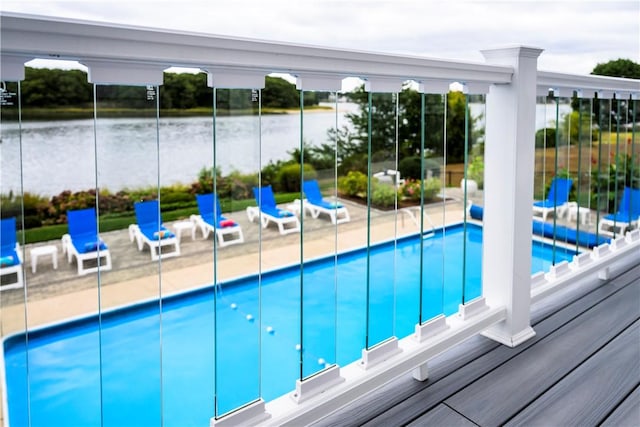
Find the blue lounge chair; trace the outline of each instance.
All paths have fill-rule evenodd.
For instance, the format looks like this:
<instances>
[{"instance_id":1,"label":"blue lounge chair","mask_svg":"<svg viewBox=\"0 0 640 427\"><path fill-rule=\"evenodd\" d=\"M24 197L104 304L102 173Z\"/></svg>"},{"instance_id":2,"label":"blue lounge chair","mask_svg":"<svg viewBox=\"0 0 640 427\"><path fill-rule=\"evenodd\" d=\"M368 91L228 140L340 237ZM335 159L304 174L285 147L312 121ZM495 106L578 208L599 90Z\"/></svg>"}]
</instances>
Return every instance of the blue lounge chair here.
<instances>
[{"instance_id":1,"label":"blue lounge chair","mask_svg":"<svg viewBox=\"0 0 640 427\"><path fill-rule=\"evenodd\" d=\"M606 215L599 221L598 228L600 233L613 236L615 234L623 235L629 229L635 226L637 227L640 220L640 189L633 189L629 187L625 187L617 212L613 214Z\"/></svg>"},{"instance_id":2,"label":"blue lounge chair","mask_svg":"<svg viewBox=\"0 0 640 427\"><path fill-rule=\"evenodd\" d=\"M134 205L137 223L129 226L129 235L132 242L136 240L139 250L142 251L146 243L149 247L152 260L180 255L179 241L174 234L163 225L159 207L159 203L156 199L151 201L137 202Z\"/></svg>"},{"instance_id":3,"label":"blue lounge chair","mask_svg":"<svg viewBox=\"0 0 640 427\"><path fill-rule=\"evenodd\" d=\"M71 263L75 256L78 270L78 275L82 275L94 272L100 271L110 270L112 266L110 252L104 241L99 238L96 217L96 212L94 208L67 211L67 220L69 233L62 236L62 251L67 253L68 262ZM89 267L84 267L87 261L95 261L96 265Z\"/></svg>"},{"instance_id":4,"label":"blue lounge chair","mask_svg":"<svg viewBox=\"0 0 640 427\"><path fill-rule=\"evenodd\" d=\"M572 179L555 177L552 182L546 200L533 202L533 211L534 219L540 219L545 222L549 213L557 212L558 217L562 217L567 209L569 198L569 194L573 184ZM539 213L540 218L536 217Z\"/></svg>"},{"instance_id":5,"label":"blue lounge chair","mask_svg":"<svg viewBox=\"0 0 640 427\"><path fill-rule=\"evenodd\" d=\"M24 286L22 266L21 250L16 237L16 221L15 217L0 220L0 276L16 274L16 281L0 287L0 290L19 288Z\"/></svg>"},{"instance_id":6,"label":"blue lounge chair","mask_svg":"<svg viewBox=\"0 0 640 427\"><path fill-rule=\"evenodd\" d=\"M262 187L254 187L253 190L255 199L259 207L247 207L247 214L250 222L259 217L263 228L266 228L271 221L278 226L281 235L300 231L300 223L296 215L290 211L277 208L274 195L271 186L270 185Z\"/></svg>"},{"instance_id":7,"label":"blue lounge chair","mask_svg":"<svg viewBox=\"0 0 640 427\"><path fill-rule=\"evenodd\" d=\"M318 218L320 214L326 214L330 217L332 224L338 224L351 221L347 208L337 201L328 201L324 200L317 181L315 180L309 180L303 182L303 190L306 198L304 202L304 209L310 213L313 218Z\"/></svg>"},{"instance_id":8,"label":"blue lounge chair","mask_svg":"<svg viewBox=\"0 0 640 427\"><path fill-rule=\"evenodd\" d=\"M200 228L204 238L208 238L209 232L214 232L217 240L220 247L238 243L243 243L244 239L241 227L234 221L223 216L219 200L215 194L210 193L208 194L198 194L196 197L200 215L192 215L191 220Z\"/></svg>"}]
</instances>

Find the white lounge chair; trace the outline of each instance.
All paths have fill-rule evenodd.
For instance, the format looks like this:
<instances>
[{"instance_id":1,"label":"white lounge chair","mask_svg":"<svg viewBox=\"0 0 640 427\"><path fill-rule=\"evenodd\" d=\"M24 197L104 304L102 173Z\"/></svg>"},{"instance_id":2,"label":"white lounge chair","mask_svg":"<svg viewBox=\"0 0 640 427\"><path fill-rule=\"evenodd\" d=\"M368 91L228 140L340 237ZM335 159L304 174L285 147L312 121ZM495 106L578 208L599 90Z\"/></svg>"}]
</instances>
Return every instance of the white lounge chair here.
<instances>
[{"instance_id":1,"label":"white lounge chair","mask_svg":"<svg viewBox=\"0 0 640 427\"><path fill-rule=\"evenodd\" d=\"M0 287L0 290L5 290L24 287L24 283L22 265L21 249L16 238L16 221L15 217L0 220L0 276L16 274L16 281Z\"/></svg>"},{"instance_id":2,"label":"white lounge chair","mask_svg":"<svg viewBox=\"0 0 640 427\"><path fill-rule=\"evenodd\" d=\"M158 201L153 199L152 201L136 202L134 205L136 215L137 223L129 225L129 236L131 241L136 241L139 251L143 250L145 244L149 246L151 257L153 261L163 258L171 257L180 255L180 250L179 241L173 233L163 226Z\"/></svg>"},{"instance_id":3,"label":"white lounge chair","mask_svg":"<svg viewBox=\"0 0 640 427\"><path fill-rule=\"evenodd\" d=\"M208 194L200 194L196 195L200 215L193 215L189 218L200 228L204 238L207 238L210 232L214 232L219 246L222 247L234 244L243 243L244 239L241 226L234 221L225 217L221 213L221 208L219 200L215 194L210 193Z\"/></svg>"},{"instance_id":4,"label":"white lounge chair","mask_svg":"<svg viewBox=\"0 0 640 427\"><path fill-rule=\"evenodd\" d=\"M313 218L318 218L320 214L325 214L329 216L333 224L338 224L348 222L350 221L350 216L346 207L337 201L326 201L321 194L317 180L310 180L303 183L303 190L306 197L304 201L304 207L306 211L308 211Z\"/></svg>"},{"instance_id":5,"label":"white lounge chair","mask_svg":"<svg viewBox=\"0 0 640 427\"><path fill-rule=\"evenodd\" d=\"M75 256L78 270L78 275L82 275L94 272L111 270L112 266L110 251L104 241L101 240L98 234L96 216L96 212L94 208L67 211L67 218L69 233L62 236L62 251L67 254L68 261L70 264ZM95 262L96 266L85 267L85 262Z\"/></svg>"},{"instance_id":6,"label":"white lounge chair","mask_svg":"<svg viewBox=\"0 0 640 427\"><path fill-rule=\"evenodd\" d=\"M533 203L533 218L545 221L550 213L556 212L558 217L562 217L568 208L569 194L573 183L571 179L555 177L552 182L546 200L538 201Z\"/></svg>"},{"instance_id":7,"label":"white lounge chair","mask_svg":"<svg viewBox=\"0 0 640 427\"><path fill-rule=\"evenodd\" d=\"M263 228L267 227L269 223L273 222L278 226L280 234L284 235L289 233L300 232L300 223L296 215L290 211L277 208L274 195L271 186L270 185L263 187L254 187L253 191L258 207L247 207L247 216L252 223L256 218L260 218Z\"/></svg>"},{"instance_id":8,"label":"white lounge chair","mask_svg":"<svg viewBox=\"0 0 640 427\"><path fill-rule=\"evenodd\" d=\"M625 187L617 212L613 214L606 215L599 221L598 228L599 233L610 236L617 235L624 235L627 230L633 227L637 227L640 220L640 189L633 189L629 187Z\"/></svg>"}]
</instances>

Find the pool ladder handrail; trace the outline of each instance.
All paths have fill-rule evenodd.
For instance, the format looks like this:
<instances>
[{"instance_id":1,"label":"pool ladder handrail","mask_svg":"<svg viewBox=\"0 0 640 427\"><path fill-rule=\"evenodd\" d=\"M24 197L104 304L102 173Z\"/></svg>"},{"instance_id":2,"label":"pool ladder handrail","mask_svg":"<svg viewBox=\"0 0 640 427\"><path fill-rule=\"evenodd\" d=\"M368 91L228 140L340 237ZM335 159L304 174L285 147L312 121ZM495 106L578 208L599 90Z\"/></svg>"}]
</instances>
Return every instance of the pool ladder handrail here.
<instances>
[{"instance_id":1,"label":"pool ladder handrail","mask_svg":"<svg viewBox=\"0 0 640 427\"><path fill-rule=\"evenodd\" d=\"M418 220L417 215L412 211L415 210L421 212L423 216L427 221L431 229L427 231L423 231L422 238L425 239L433 237L435 233L435 227L428 214L424 213L419 206L414 206L400 209L399 212L403 213L402 218L402 225L404 228L404 215L407 215L411 219L418 229L420 229L420 223Z\"/></svg>"}]
</instances>

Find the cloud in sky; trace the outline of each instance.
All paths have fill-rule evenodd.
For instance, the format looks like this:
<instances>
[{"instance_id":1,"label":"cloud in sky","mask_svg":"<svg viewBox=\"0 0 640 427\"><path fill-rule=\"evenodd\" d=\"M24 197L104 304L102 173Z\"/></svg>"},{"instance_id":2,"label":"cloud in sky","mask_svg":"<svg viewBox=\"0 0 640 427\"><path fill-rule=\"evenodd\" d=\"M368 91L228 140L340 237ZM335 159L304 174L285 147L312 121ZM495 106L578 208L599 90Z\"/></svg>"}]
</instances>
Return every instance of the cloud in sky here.
<instances>
[{"instance_id":1,"label":"cloud in sky","mask_svg":"<svg viewBox=\"0 0 640 427\"><path fill-rule=\"evenodd\" d=\"M520 44L545 49L540 60L540 69L582 74L588 74L596 64L623 57L640 63L640 0L610 1L568 0L506 1L467 0L463 1L401 0L166 0L3 0L0 9L7 11L196 32L352 49L475 61L482 61L481 49Z\"/></svg>"}]
</instances>

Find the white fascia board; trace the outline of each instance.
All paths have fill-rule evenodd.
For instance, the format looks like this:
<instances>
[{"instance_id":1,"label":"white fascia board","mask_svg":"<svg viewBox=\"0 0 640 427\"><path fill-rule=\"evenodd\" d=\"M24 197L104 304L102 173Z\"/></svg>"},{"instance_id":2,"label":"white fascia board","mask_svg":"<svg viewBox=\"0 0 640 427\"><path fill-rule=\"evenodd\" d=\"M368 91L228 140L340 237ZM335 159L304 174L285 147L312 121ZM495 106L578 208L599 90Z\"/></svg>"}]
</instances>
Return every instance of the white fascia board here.
<instances>
[{"instance_id":1,"label":"white fascia board","mask_svg":"<svg viewBox=\"0 0 640 427\"><path fill-rule=\"evenodd\" d=\"M88 79L89 83L111 85L111 84L126 85L136 85L140 86L151 85L157 86L163 84L164 73L164 68L157 65L139 64L128 62L124 63L108 61L83 61L82 64L88 67Z\"/></svg>"},{"instance_id":2,"label":"white fascia board","mask_svg":"<svg viewBox=\"0 0 640 427\"><path fill-rule=\"evenodd\" d=\"M451 81L424 81L420 82L418 92L426 94L439 94L441 95L446 94L450 91L450 87Z\"/></svg>"},{"instance_id":3,"label":"white fascia board","mask_svg":"<svg viewBox=\"0 0 640 427\"><path fill-rule=\"evenodd\" d=\"M640 92L640 80L609 77L605 76L585 75L575 75L562 73L542 71L538 71L537 85L556 89L577 90L583 90L621 92Z\"/></svg>"},{"instance_id":4,"label":"white fascia board","mask_svg":"<svg viewBox=\"0 0 640 427\"><path fill-rule=\"evenodd\" d=\"M208 86L214 88L237 89L263 89L265 86L267 72L241 70L204 68L207 72L207 82Z\"/></svg>"},{"instance_id":5,"label":"white fascia board","mask_svg":"<svg viewBox=\"0 0 640 427\"><path fill-rule=\"evenodd\" d=\"M171 66L203 68L210 66L265 70L300 75L306 72L370 78L395 78L403 81L408 80L442 79L496 83L510 83L514 69L510 67L478 63L432 59L421 57L374 53L354 50L336 49L305 45L216 36L204 34L163 30L39 16L4 13L0 15L2 32L2 51L22 56L90 61L132 61L157 65L167 68Z\"/></svg>"},{"instance_id":6,"label":"white fascia board","mask_svg":"<svg viewBox=\"0 0 640 427\"><path fill-rule=\"evenodd\" d=\"M317 91L340 92L342 89L342 83L343 77L339 75L325 75L309 73L305 73L296 77L296 87L298 90L309 91Z\"/></svg>"},{"instance_id":7,"label":"white fascia board","mask_svg":"<svg viewBox=\"0 0 640 427\"><path fill-rule=\"evenodd\" d=\"M403 81L398 79L393 79L381 78L378 77L374 78L366 78L365 83L364 89L366 92L379 93L398 93L402 91Z\"/></svg>"}]
</instances>

